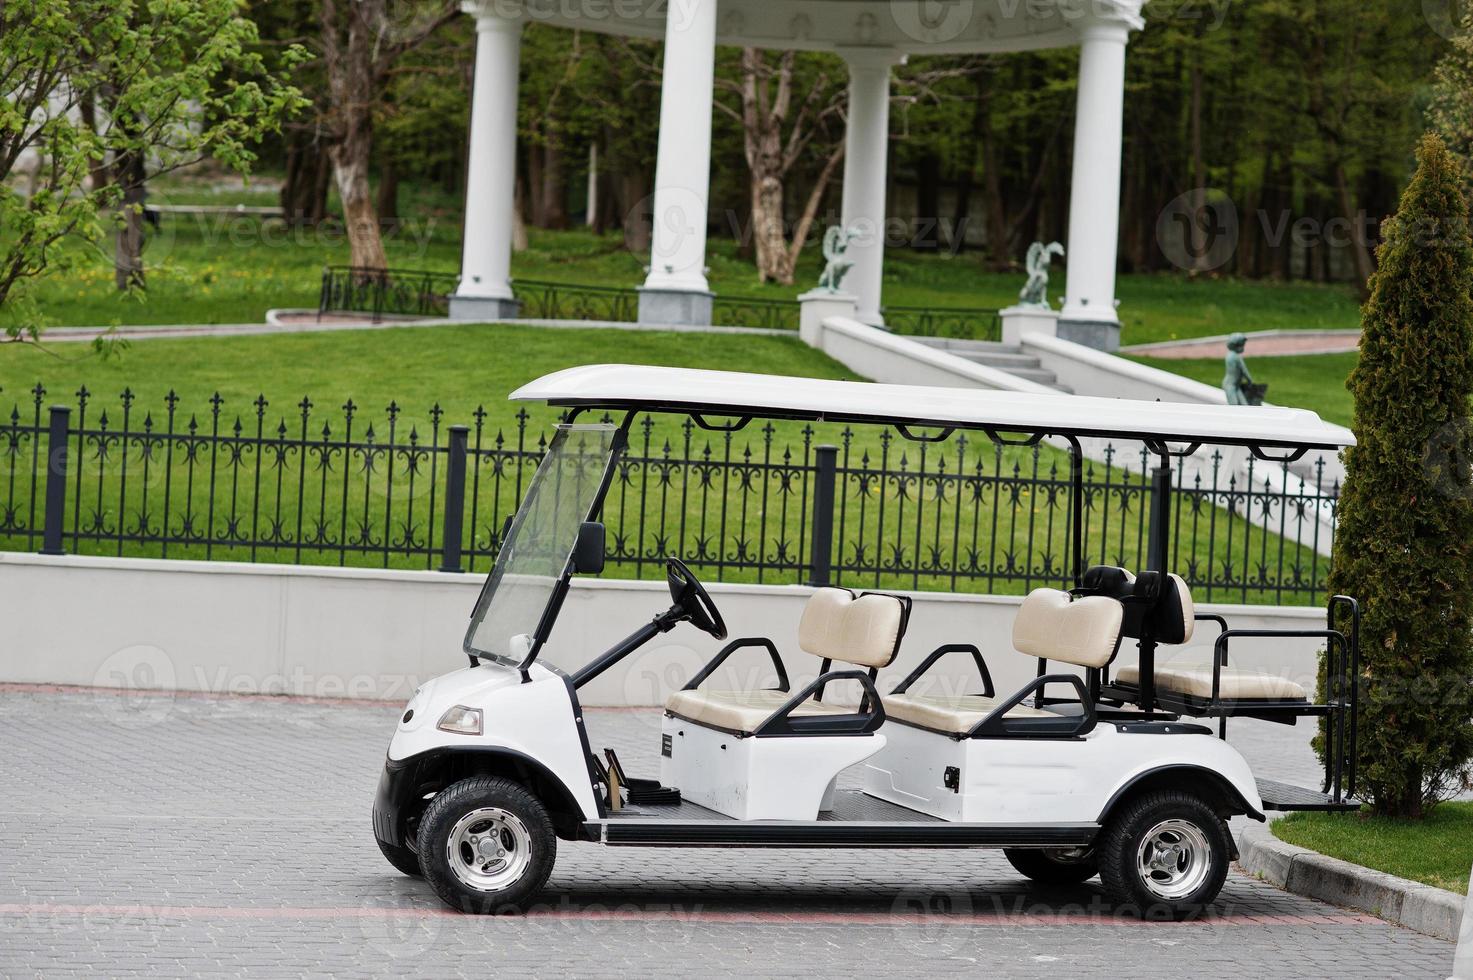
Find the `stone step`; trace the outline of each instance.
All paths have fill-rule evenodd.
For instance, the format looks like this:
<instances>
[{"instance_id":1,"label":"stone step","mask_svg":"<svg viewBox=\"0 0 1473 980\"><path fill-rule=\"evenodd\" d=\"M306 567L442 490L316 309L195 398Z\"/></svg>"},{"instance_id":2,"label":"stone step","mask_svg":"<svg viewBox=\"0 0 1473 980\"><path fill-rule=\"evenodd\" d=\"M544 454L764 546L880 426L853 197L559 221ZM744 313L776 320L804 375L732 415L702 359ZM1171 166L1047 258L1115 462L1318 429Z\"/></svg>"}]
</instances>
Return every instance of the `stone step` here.
<instances>
[{"instance_id":1,"label":"stone step","mask_svg":"<svg viewBox=\"0 0 1473 980\"><path fill-rule=\"evenodd\" d=\"M946 352L973 362L1007 370L1025 369L1036 369L1041 365L1038 357L1021 352L1007 352L975 351L963 349L954 349Z\"/></svg>"},{"instance_id":2,"label":"stone step","mask_svg":"<svg viewBox=\"0 0 1473 980\"><path fill-rule=\"evenodd\" d=\"M1020 345L1011 345L1000 342L930 337L909 337L909 339L963 358L971 362L1001 370L1021 379L1032 381L1047 386L1064 393L1072 394L1074 389L1058 383L1056 374L1041 367L1038 357L1025 353Z\"/></svg>"}]
</instances>

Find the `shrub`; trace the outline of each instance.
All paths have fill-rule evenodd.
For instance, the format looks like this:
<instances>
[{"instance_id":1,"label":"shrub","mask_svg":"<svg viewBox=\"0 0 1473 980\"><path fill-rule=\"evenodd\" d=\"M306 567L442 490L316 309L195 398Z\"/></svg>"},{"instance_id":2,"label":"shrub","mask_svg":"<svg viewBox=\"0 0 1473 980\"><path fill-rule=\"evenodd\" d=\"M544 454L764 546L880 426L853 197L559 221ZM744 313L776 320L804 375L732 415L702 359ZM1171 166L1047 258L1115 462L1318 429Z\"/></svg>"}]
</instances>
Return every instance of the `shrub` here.
<instances>
[{"instance_id":1,"label":"shrub","mask_svg":"<svg viewBox=\"0 0 1473 980\"><path fill-rule=\"evenodd\" d=\"M1473 256L1458 164L1438 137L1429 134L1418 144L1418 167L1393 218L1387 219L1362 318L1361 356L1347 383L1355 399L1353 427L1359 444L1345 452L1346 479L1340 507L1330 587L1363 603L1359 789L1379 815L1414 817L1467 782L1473 741L1473 491L1468 468L1473 445L1468 402L1473 390Z\"/></svg>"}]
</instances>

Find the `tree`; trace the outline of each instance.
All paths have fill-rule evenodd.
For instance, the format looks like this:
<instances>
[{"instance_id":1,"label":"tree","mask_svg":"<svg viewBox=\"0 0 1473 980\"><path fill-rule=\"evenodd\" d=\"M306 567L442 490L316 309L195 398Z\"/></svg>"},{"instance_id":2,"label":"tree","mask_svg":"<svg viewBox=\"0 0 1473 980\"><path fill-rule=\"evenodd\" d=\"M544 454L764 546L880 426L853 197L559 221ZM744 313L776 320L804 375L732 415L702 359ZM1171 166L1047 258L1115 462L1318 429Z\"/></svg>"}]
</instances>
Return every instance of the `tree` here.
<instances>
[{"instance_id":1,"label":"tree","mask_svg":"<svg viewBox=\"0 0 1473 980\"><path fill-rule=\"evenodd\" d=\"M1418 167L1393 218L1387 219L1363 319L1360 359L1347 384L1355 398L1353 424L1358 444L1345 452L1347 477L1340 503L1330 588L1362 602L1359 784L1377 814L1414 818L1465 783L1473 750L1473 484L1469 483L1473 444L1469 404L1473 381L1473 246L1456 162L1438 137L1428 134L1417 148Z\"/></svg>"},{"instance_id":2,"label":"tree","mask_svg":"<svg viewBox=\"0 0 1473 980\"><path fill-rule=\"evenodd\" d=\"M0 3L0 187L0 308L6 309L6 334L13 339L36 338L40 331L38 312L25 301L24 285L37 276L77 261L78 249L62 247L70 240L101 237L100 216L122 202L114 217L131 250L124 286L142 285L141 240L133 238L142 220L140 188L146 162L158 174L211 157L243 173L251 168L254 143L300 104L300 94L268 69L255 47L258 32L233 0L8 0ZM28 162L34 167L27 194L10 191L8 178Z\"/></svg>"},{"instance_id":3,"label":"tree","mask_svg":"<svg viewBox=\"0 0 1473 980\"><path fill-rule=\"evenodd\" d=\"M599 146L601 172L598 213L593 216L593 228L599 233L616 226L621 229L624 247L634 255L647 258L651 242L652 193L658 135L662 45L657 42L591 33L583 38L589 54L580 61L572 104L578 111L575 121L578 130Z\"/></svg>"},{"instance_id":4,"label":"tree","mask_svg":"<svg viewBox=\"0 0 1473 980\"><path fill-rule=\"evenodd\" d=\"M1465 181L1473 182L1473 5L1464 14L1458 34L1452 39L1452 48L1437 65L1435 73L1436 80L1429 114L1449 149L1461 164Z\"/></svg>"},{"instance_id":5,"label":"tree","mask_svg":"<svg viewBox=\"0 0 1473 980\"><path fill-rule=\"evenodd\" d=\"M816 55L799 59L797 51L785 50L771 60L761 48L743 48L734 78L719 74L715 84L738 97L736 107L719 100L714 104L741 125L744 157L749 175L749 199L759 281L793 285L796 264L827 188L844 154L844 141L829 131L828 122L838 118L844 104L843 88L830 83L829 73L817 64ZM786 184L791 173L815 146L819 147L815 155L822 160L789 237L786 225Z\"/></svg>"},{"instance_id":6,"label":"tree","mask_svg":"<svg viewBox=\"0 0 1473 980\"><path fill-rule=\"evenodd\" d=\"M370 183L375 115L383 101L386 84L399 59L429 38L440 26L459 15L459 5L453 0L322 0L319 12L323 60L327 78L328 116L325 122L331 133L330 156L341 202L352 266L381 269L387 266L378 217Z\"/></svg>"}]
</instances>

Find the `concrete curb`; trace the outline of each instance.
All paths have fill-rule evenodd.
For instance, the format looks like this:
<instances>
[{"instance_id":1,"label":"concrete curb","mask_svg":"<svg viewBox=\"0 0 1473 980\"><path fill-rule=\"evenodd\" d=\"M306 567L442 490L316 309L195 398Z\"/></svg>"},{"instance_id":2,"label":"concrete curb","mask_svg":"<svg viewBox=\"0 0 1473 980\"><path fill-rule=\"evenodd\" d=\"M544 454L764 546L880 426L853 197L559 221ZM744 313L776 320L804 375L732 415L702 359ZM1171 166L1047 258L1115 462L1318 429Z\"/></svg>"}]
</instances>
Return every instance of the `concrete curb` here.
<instances>
[{"instance_id":1,"label":"concrete curb","mask_svg":"<svg viewBox=\"0 0 1473 980\"><path fill-rule=\"evenodd\" d=\"M1278 840L1266 824L1248 824L1239 835L1240 865L1249 873L1290 892L1344 907L1365 911L1393 923L1436 938L1458 942L1466 898L1455 893L1366 868Z\"/></svg>"}]
</instances>

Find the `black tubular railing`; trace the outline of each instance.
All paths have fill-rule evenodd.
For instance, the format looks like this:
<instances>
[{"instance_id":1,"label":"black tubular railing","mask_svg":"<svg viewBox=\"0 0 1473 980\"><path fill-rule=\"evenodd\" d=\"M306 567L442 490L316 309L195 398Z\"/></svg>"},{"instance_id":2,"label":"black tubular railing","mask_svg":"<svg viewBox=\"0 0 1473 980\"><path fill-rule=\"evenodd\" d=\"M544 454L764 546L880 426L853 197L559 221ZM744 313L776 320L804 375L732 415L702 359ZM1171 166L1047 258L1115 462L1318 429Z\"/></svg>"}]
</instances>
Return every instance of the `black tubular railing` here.
<instances>
[{"instance_id":1,"label":"black tubular railing","mask_svg":"<svg viewBox=\"0 0 1473 980\"><path fill-rule=\"evenodd\" d=\"M886 306L881 311L886 326L891 332L904 335L953 339L996 341L1001 339L1001 311L994 308L940 308L909 306Z\"/></svg>"},{"instance_id":2,"label":"black tubular railing","mask_svg":"<svg viewBox=\"0 0 1473 980\"><path fill-rule=\"evenodd\" d=\"M306 398L278 409L262 396L238 410L218 395L193 407L172 392L146 404L129 390L105 402L83 387L67 404L50 403L40 384L0 422L0 550L483 571L496 559L502 533L545 449L550 412L534 419L525 409L498 421L478 407L463 424L452 424L438 404L415 414L392 402L373 412L351 400L326 408ZM1068 454L1050 446L1008 447L961 433L935 443L912 442L890 431L774 422L739 432L707 432L686 419L644 417L637 423L604 505L610 577L657 577L671 553L713 580L1007 593L1072 585L1071 539L1075 520L1083 522L1084 563L1146 568L1154 464L1145 447L1105 448L1083 464L1083 498L1074 502ZM1169 564L1187 579L1199 601L1319 605L1325 598L1338 486L1324 486L1322 471L1308 483L1257 460L1235 466L1219 455L1176 467Z\"/></svg>"},{"instance_id":3,"label":"black tubular railing","mask_svg":"<svg viewBox=\"0 0 1473 980\"><path fill-rule=\"evenodd\" d=\"M374 322L379 322L385 316L427 318L449 315L449 295L455 291L459 280L458 275L428 271L342 266L326 266L323 271L319 295L318 319L330 312L370 313Z\"/></svg>"}]
</instances>

